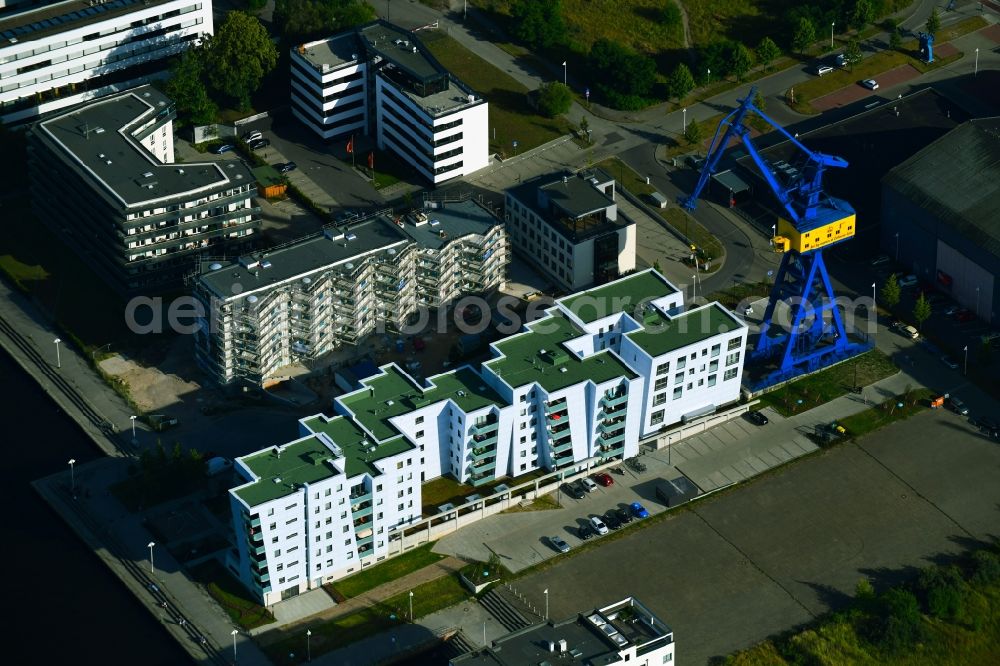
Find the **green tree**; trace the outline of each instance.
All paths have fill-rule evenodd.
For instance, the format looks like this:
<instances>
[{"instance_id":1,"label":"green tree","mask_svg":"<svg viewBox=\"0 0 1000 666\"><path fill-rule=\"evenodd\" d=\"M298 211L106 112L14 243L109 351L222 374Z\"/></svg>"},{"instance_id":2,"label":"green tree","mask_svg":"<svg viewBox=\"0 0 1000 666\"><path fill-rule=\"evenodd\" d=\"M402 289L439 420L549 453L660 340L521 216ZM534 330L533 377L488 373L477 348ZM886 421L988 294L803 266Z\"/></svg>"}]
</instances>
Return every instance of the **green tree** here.
<instances>
[{"instance_id":1,"label":"green tree","mask_svg":"<svg viewBox=\"0 0 1000 666\"><path fill-rule=\"evenodd\" d=\"M770 37L765 36L758 45L756 51L757 58L765 68L765 71L769 69L772 62L782 55L780 49L777 45Z\"/></svg>"},{"instance_id":2,"label":"green tree","mask_svg":"<svg viewBox=\"0 0 1000 666\"><path fill-rule=\"evenodd\" d=\"M579 125L581 132L583 136L590 143L589 123L586 117L582 117Z\"/></svg>"},{"instance_id":3,"label":"green tree","mask_svg":"<svg viewBox=\"0 0 1000 666\"><path fill-rule=\"evenodd\" d=\"M895 50L899 50L902 43L902 39L898 28L893 28L889 33L889 43L890 49Z\"/></svg>"},{"instance_id":4,"label":"green tree","mask_svg":"<svg viewBox=\"0 0 1000 666\"><path fill-rule=\"evenodd\" d=\"M210 85L216 90L232 98L241 110L245 111L251 108L250 96L258 89L264 76L274 68L277 62L277 50L260 21L255 17L240 11L231 11L207 43L205 65Z\"/></svg>"},{"instance_id":5,"label":"green tree","mask_svg":"<svg viewBox=\"0 0 1000 666\"><path fill-rule=\"evenodd\" d=\"M1000 556L993 552L986 550L980 550L973 554L973 565L972 582L978 585L989 585L1000 581Z\"/></svg>"},{"instance_id":6,"label":"green tree","mask_svg":"<svg viewBox=\"0 0 1000 666\"><path fill-rule=\"evenodd\" d=\"M370 21L375 18L374 8L363 0L275 0L273 19L277 30L287 44L305 41L310 38L327 36Z\"/></svg>"},{"instance_id":7,"label":"green tree","mask_svg":"<svg viewBox=\"0 0 1000 666\"><path fill-rule=\"evenodd\" d=\"M759 89L756 91L752 102L755 107L761 111L766 111L766 100Z\"/></svg>"},{"instance_id":8,"label":"green tree","mask_svg":"<svg viewBox=\"0 0 1000 666\"><path fill-rule=\"evenodd\" d=\"M913 316L917 323L918 331L921 327L923 322L929 318L931 314L931 304L926 298L923 292L921 292L914 306Z\"/></svg>"},{"instance_id":9,"label":"green tree","mask_svg":"<svg viewBox=\"0 0 1000 666\"><path fill-rule=\"evenodd\" d=\"M203 52L200 47L187 49L171 68L171 76L166 83L165 91L174 101L179 114L186 120L197 126L214 122L218 111L217 106L209 96L204 80Z\"/></svg>"},{"instance_id":10,"label":"green tree","mask_svg":"<svg viewBox=\"0 0 1000 666\"><path fill-rule=\"evenodd\" d=\"M966 587L960 570L954 566L943 567L937 566L932 566L922 570L917 582L917 589L923 598L925 608L930 615L939 619L950 622L960 621L964 619Z\"/></svg>"},{"instance_id":11,"label":"green tree","mask_svg":"<svg viewBox=\"0 0 1000 666\"><path fill-rule=\"evenodd\" d=\"M874 18L874 9L870 0L857 0L853 11L851 15L851 24L856 30L860 31L868 24L873 22Z\"/></svg>"},{"instance_id":12,"label":"green tree","mask_svg":"<svg viewBox=\"0 0 1000 666\"><path fill-rule=\"evenodd\" d=\"M645 105L645 97L651 91L656 79L656 64L649 56L638 54L615 42L600 38L593 45L588 57L588 64L591 68L595 86L608 103L619 108L640 108Z\"/></svg>"},{"instance_id":13,"label":"green tree","mask_svg":"<svg viewBox=\"0 0 1000 666\"><path fill-rule=\"evenodd\" d=\"M890 310L896 307L900 301L901 291L898 282L897 274L893 273L886 280L881 290L880 295L881 302L883 306Z\"/></svg>"},{"instance_id":14,"label":"green tree","mask_svg":"<svg viewBox=\"0 0 1000 666\"><path fill-rule=\"evenodd\" d=\"M703 139L700 125L695 120L687 124L684 132L684 136L687 142L692 145L697 144Z\"/></svg>"},{"instance_id":15,"label":"green tree","mask_svg":"<svg viewBox=\"0 0 1000 666\"><path fill-rule=\"evenodd\" d=\"M925 25L925 29L928 34L935 35L940 30L941 24L940 18L936 6L932 11L927 20Z\"/></svg>"},{"instance_id":16,"label":"green tree","mask_svg":"<svg viewBox=\"0 0 1000 666\"><path fill-rule=\"evenodd\" d=\"M681 26L683 22L681 11L674 0L667 0L663 9L661 20L664 25L672 29Z\"/></svg>"},{"instance_id":17,"label":"green tree","mask_svg":"<svg viewBox=\"0 0 1000 666\"><path fill-rule=\"evenodd\" d=\"M742 81L753 66L753 52L742 43L736 43L730 55L729 70L736 76L738 81Z\"/></svg>"},{"instance_id":18,"label":"green tree","mask_svg":"<svg viewBox=\"0 0 1000 666\"><path fill-rule=\"evenodd\" d=\"M816 39L816 33L814 23L808 18L803 16L798 19L795 25L792 35L792 47L799 53L804 54Z\"/></svg>"},{"instance_id":19,"label":"green tree","mask_svg":"<svg viewBox=\"0 0 1000 666\"><path fill-rule=\"evenodd\" d=\"M566 27L561 14L561 0L514 0L511 4L511 15L514 19L513 26L514 36L534 48L548 48L566 42Z\"/></svg>"},{"instance_id":20,"label":"green tree","mask_svg":"<svg viewBox=\"0 0 1000 666\"><path fill-rule=\"evenodd\" d=\"M923 636L923 622L916 597L910 591L899 589L891 589L881 596L881 616L878 629L878 645L891 654L898 654L915 645Z\"/></svg>"},{"instance_id":21,"label":"green tree","mask_svg":"<svg viewBox=\"0 0 1000 666\"><path fill-rule=\"evenodd\" d=\"M690 69L686 64L680 63L674 69L669 76L667 82L668 95L680 101L685 97L694 89L695 85L694 78Z\"/></svg>"},{"instance_id":22,"label":"green tree","mask_svg":"<svg viewBox=\"0 0 1000 666\"><path fill-rule=\"evenodd\" d=\"M572 94L569 88L564 84L557 82L544 84L539 88L538 95L538 107L542 114L550 118L566 113L570 108L572 104Z\"/></svg>"},{"instance_id":23,"label":"green tree","mask_svg":"<svg viewBox=\"0 0 1000 666\"><path fill-rule=\"evenodd\" d=\"M855 64L860 62L862 58L862 53L860 44L857 39L852 38L848 43L845 49L845 59L852 72Z\"/></svg>"}]
</instances>

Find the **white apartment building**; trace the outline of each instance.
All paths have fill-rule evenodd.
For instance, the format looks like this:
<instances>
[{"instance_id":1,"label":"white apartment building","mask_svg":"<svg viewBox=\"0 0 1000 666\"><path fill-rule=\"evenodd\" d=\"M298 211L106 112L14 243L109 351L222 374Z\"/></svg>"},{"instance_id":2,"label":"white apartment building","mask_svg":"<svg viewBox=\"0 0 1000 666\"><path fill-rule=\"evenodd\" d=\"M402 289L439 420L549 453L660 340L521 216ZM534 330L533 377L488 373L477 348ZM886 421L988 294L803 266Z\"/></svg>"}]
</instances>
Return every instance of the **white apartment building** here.
<instances>
[{"instance_id":1,"label":"white apartment building","mask_svg":"<svg viewBox=\"0 0 1000 666\"><path fill-rule=\"evenodd\" d=\"M259 209L252 204L257 188L252 174L240 160L174 163L173 120L176 116L172 100L150 85L106 97L35 123L29 131L29 163L33 205L36 213L117 291L132 294L182 287L184 276L196 268L199 257L236 254L247 246L255 229L260 226Z\"/></svg>"},{"instance_id":2,"label":"white apartment building","mask_svg":"<svg viewBox=\"0 0 1000 666\"><path fill-rule=\"evenodd\" d=\"M469 366L418 381L393 364L382 366L380 374L360 380L361 388L336 398L326 438L348 458L353 446L368 454L381 472L406 473L404 482L418 484L405 502L396 485L382 484L390 493L380 518L388 528L420 517L419 483L445 475L476 487L498 484L500 478L520 476L534 470L574 470L592 463L635 456L641 440L659 433L662 428L714 411L740 398L740 359L746 343L747 326L716 303L685 310L681 293L655 271L649 270L561 300L542 318L492 345L493 357L477 370ZM242 562L267 552L266 545L245 540L246 522L261 502L245 494L233 504L237 548L256 549L237 558ZM379 553L379 531L375 531L375 551L348 556L354 544L344 535L331 552L343 551L333 568L318 568L324 578L350 574L359 558ZM266 501L281 504L293 489L281 490L281 502L270 496L278 491L274 483L264 484ZM241 460L267 461L277 469L269 448ZM309 432L318 432L326 421L320 416L302 422ZM305 530L293 532L311 544L318 535ZM289 484L290 472L277 471L272 474ZM272 569L272 593L280 595L285 588L275 587Z\"/></svg>"},{"instance_id":3,"label":"white apartment building","mask_svg":"<svg viewBox=\"0 0 1000 666\"><path fill-rule=\"evenodd\" d=\"M612 280L635 269L636 224L618 210L614 179L600 169L593 168L574 174L552 174L536 178L508 189L505 194L505 217L512 246L524 258L563 289L575 291Z\"/></svg>"},{"instance_id":4,"label":"white apartment building","mask_svg":"<svg viewBox=\"0 0 1000 666\"><path fill-rule=\"evenodd\" d=\"M524 666L528 664L548 664L552 666L587 666L628 663L638 666L674 666L675 643L673 630L637 599L629 597L614 604L582 613L563 621L549 620L525 627L493 641L482 649L453 658L449 666Z\"/></svg>"},{"instance_id":5,"label":"white apartment building","mask_svg":"<svg viewBox=\"0 0 1000 666\"><path fill-rule=\"evenodd\" d=\"M15 13L0 16L0 121L9 124L23 121L45 113L136 86L163 69L163 61L214 32L211 0L69 0L38 6L26 6Z\"/></svg>"},{"instance_id":6,"label":"white apartment building","mask_svg":"<svg viewBox=\"0 0 1000 666\"><path fill-rule=\"evenodd\" d=\"M293 114L322 138L348 141L354 136L364 134L374 136L380 149L391 151L430 182L436 184L472 173L488 165L488 103L445 70L413 34L381 20L330 38L301 45L291 51L291 97ZM367 155L358 155L362 164Z\"/></svg>"},{"instance_id":7,"label":"white apartment building","mask_svg":"<svg viewBox=\"0 0 1000 666\"><path fill-rule=\"evenodd\" d=\"M289 364L309 361L340 347L355 344L380 327L398 330L422 309L436 309L461 296L503 288L509 259L503 222L471 200L443 203L440 207L394 219L385 213L348 226L332 227L314 238L227 264L212 263L194 280L194 295L202 302L205 315L195 339L198 363L220 384L240 380L263 384L274 381Z\"/></svg>"}]
</instances>

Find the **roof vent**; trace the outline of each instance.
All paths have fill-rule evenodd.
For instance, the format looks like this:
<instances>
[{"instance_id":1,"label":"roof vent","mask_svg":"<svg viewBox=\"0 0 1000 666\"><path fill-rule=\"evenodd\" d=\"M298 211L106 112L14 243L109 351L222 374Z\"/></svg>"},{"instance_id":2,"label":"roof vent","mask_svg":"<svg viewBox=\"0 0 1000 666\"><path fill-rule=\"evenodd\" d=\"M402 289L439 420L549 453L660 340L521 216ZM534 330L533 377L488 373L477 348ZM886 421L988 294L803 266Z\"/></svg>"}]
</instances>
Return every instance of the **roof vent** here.
<instances>
[{"instance_id":1,"label":"roof vent","mask_svg":"<svg viewBox=\"0 0 1000 666\"><path fill-rule=\"evenodd\" d=\"M104 133L104 131L105 131L103 127L96 127L93 131L94 133L99 134Z\"/></svg>"},{"instance_id":2,"label":"roof vent","mask_svg":"<svg viewBox=\"0 0 1000 666\"><path fill-rule=\"evenodd\" d=\"M257 302L259 298L255 295L251 294L246 299L248 303L253 304ZM280 455L280 450L278 453L279 457Z\"/></svg>"},{"instance_id":3,"label":"roof vent","mask_svg":"<svg viewBox=\"0 0 1000 666\"><path fill-rule=\"evenodd\" d=\"M211 264L210 263L209 270L214 271L218 270L222 268L222 264L217 262L215 262Z\"/></svg>"},{"instance_id":4,"label":"roof vent","mask_svg":"<svg viewBox=\"0 0 1000 666\"><path fill-rule=\"evenodd\" d=\"M390 248L387 250L387 254L390 256L394 256L397 252L394 248Z\"/></svg>"},{"instance_id":5,"label":"roof vent","mask_svg":"<svg viewBox=\"0 0 1000 666\"><path fill-rule=\"evenodd\" d=\"M354 264L349 262L346 264L345 265L345 269L349 270L353 270L354 268Z\"/></svg>"},{"instance_id":6,"label":"roof vent","mask_svg":"<svg viewBox=\"0 0 1000 666\"><path fill-rule=\"evenodd\" d=\"M386 406L388 406L390 407L394 405L395 404L393 400L386 400L385 402Z\"/></svg>"},{"instance_id":7,"label":"roof vent","mask_svg":"<svg viewBox=\"0 0 1000 666\"><path fill-rule=\"evenodd\" d=\"M112 165L112 160L109 159L105 161L107 165Z\"/></svg>"},{"instance_id":8,"label":"roof vent","mask_svg":"<svg viewBox=\"0 0 1000 666\"><path fill-rule=\"evenodd\" d=\"M346 241L352 241L357 239L357 238L356 234L352 233L350 233L345 236Z\"/></svg>"},{"instance_id":9,"label":"roof vent","mask_svg":"<svg viewBox=\"0 0 1000 666\"><path fill-rule=\"evenodd\" d=\"M567 641L564 639L560 639L558 642L560 653L564 653L567 652L568 647L567 645Z\"/></svg>"},{"instance_id":10,"label":"roof vent","mask_svg":"<svg viewBox=\"0 0 1000 666\"><path fill-rule=\"evenodd\" d=\"M145 178L151 178L153 175L153 173L148 171L146 172L145 172L141 175Z\"/></svg>"},{"instance_id":11,"label":"roof vent","mask_svg":"<svg viewBox=\"0 0 1000 666\"><path fill-rule=\"evenodd\" d=\"M550 640L547 643L549 652L555 652L556 650L556 644L554 641Z\"/></svg>"},{"instance_id":12,"label":"roof vent","mask_svg":"<svg viewBox=\"0 0 1000 666\"><path fill-rule=\"evenodd\" d=\"M468 97L468 102L470 102L471 103L476 101L475 95L471 94L469 94Z\"/></svg>"},{"instance_id":13,"label":"roof vent","mask_svg":"<svg viewBox=\"0 0 1000 666\"><path fill-rule=\"evenodd\" d=\"M357 60L358 56L357 54L352 53L351 56L351 60Z\"/></svg>"},{"instance_id":14,"label":"roof vent","mask_svg":"<svg viewBox=\"0 0 1000 666\"><path fill-rule=\"evenodd\" d=\"M275 477L272 481L276 484L280 484L282 483L282 479L279 477Z\"/></svg>"},{"instance_id":15,"label":"roof vent","mask_svg":"<svg viewBox=\"0 0 1000 666\"><path fill-rule=\"evenodd\" d=\"M459 390L458 389L457 394L459 397L465 397L466 395L465 391L463 390Z\"/></svg>"},{"instance_id":16,"label":"roof vent","mask_svg":"<svg viewBox=\"0 0 1000 666\"><path fill-rule=\"evenodd\" d=\"M177 173L183 175L184 173L184 169L180 168L176 169Z\"/></svg>"},{"instance_id":17,"label":"roof vent","mask_svg":"<svg viewBox=\"0 0 1000 666\"><path fill-rule=\"evenodd\" d=\"M261 263L261 267L265 269L269 268L273 265L272 264L269 260L265 260Z\"/></svg>"},{"instance_id":18,"label":"roof vent","mask_svg":"<svg viewBox=\"0 0 1000 666\"><path fill-rule=\"evenodd\" d=\"M562 373L565 373L569 370L565 367L562 367L558 370Z\"/></svg>"}]
</instances>

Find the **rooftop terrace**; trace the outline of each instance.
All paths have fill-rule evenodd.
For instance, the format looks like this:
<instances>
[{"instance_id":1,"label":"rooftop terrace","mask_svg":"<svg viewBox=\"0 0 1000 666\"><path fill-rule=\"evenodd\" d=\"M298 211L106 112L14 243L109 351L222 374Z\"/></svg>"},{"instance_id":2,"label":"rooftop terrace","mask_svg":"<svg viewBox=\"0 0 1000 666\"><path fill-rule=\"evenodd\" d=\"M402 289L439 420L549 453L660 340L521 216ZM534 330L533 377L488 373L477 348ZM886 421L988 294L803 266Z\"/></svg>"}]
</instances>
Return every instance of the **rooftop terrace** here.
<instances>
[{"instance_id":1,"label":"rooftop terrace","mask_svg":"<svg viewBox=\"0 0 1000 666\"><path fill-rule=\"evenodd\" d=\"M600 383L620 377L633 378L637 375L616 356L607 351L600 352L582 359L564 347L563 343L586 334L558 310L553 308L547 316L527 326L528 331L514 335L494 343L493 347L504 356L484 363L510 386L517 387L536 382L550 393L589 380Z\"/></svg>"},{"instance_id":2,"label":"rooftop terrace","mask_svg":"<svg viewBox=\"0 0 1000 666\"><path fill-rule=\"evenodd\" d=\"M717 303L713 303L673 316L666 316L657 310L641 314L638 319L644 328L625 334L634 342L653 357L659 356L722 333L740 330L745 326L737 320L724 308Z\"/></svg>"},{"instance_id":3,"label":"rooftop terrace","mask_svg":"<svg viewBox=\"0 0 1000 666\"><path fill-rule=\"evenodd\" d=\"M591 323L605 317L622 312L626 312L640 319L641 315L636 313L638 307L654 299L677 293L678 289L650 269L596 288L562 298L558 302L585 323Z\"/></svg>"}]
</instances>

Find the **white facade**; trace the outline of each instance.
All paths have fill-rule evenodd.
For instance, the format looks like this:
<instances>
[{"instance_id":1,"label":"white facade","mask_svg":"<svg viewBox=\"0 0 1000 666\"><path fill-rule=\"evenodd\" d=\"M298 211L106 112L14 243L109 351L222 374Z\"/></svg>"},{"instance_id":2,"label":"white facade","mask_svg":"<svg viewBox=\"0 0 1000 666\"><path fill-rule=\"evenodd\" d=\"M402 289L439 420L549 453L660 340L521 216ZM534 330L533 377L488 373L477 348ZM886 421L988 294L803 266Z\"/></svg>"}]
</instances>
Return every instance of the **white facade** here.
<instances>
[{"instance_id":1,"label":"white facade","mask_svg":"<svg viewBox=\"0 0 1000 666\"><path fill-rule=\"evenodd\" d=\"M340 139L346 144L361 134L373 136L379 149L391 151L430 182L435 184L466 175L488 166L488 103L444 70L426 51L413 34L381 21L330 38L301 45L291 50L291 95L293 115L324 139ZM357 164L365 164L369 156L358 151Z\"/></svg>"},{"instance_id":2,"label":"white facade","mask_svg":"<svg viewBox=\"0 0 1000 666\"><path fill-rule=\"evenodd\" d=\"M91 3L84 0L71 0L24 10L0 19L0 120L7 124L32 118L40 113L39 106L49 111L91 99L95 91L113 92L116 86L135 76L145 66L175 55L214 31L211 0L112 0L108 2Z\"/></svg>"}]
</instances>

